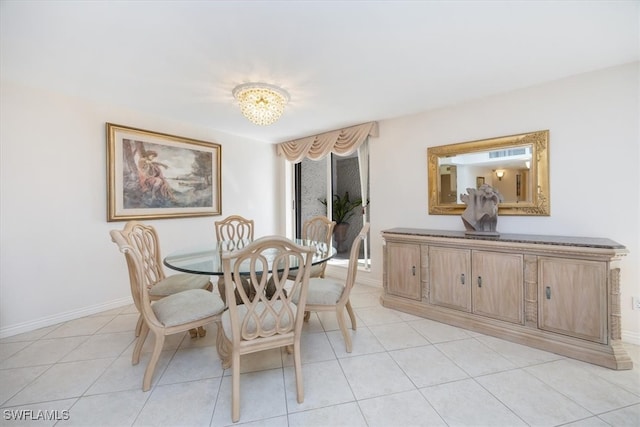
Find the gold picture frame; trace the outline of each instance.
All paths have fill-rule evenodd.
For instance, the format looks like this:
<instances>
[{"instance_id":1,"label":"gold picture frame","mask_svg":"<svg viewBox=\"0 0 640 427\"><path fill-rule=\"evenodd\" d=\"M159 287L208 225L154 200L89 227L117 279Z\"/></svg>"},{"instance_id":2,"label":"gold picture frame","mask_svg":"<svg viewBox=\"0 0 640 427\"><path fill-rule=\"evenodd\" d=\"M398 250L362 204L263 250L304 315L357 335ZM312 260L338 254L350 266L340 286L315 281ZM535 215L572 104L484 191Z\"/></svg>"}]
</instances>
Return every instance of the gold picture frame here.
<instances>
[{"instance_id":1,"label":"gold picture frame","mask_svg":"<svg viewBox=\"0 0 640 427\"><path fill-rule=\"evenodd\" d=\"M221 215L221 148L220 144L124 126L106 122L107 158L107 222L115 221L210 216Z\"/></svg>"},{"instance_id":2,"label":"gold picture frame","mask_svg":"<svg viewBox=\"0 0 640 427\"><path fill-rule=\"evenodd\" d=\"M427 148L428 180L428 210L430 215L461 215L466 206L460 200L460 195L468 188L477 187L481 180L507 195L502 187L508 185L509 192L513 194L513 199L507 198L498 205L499 215L550 216L549 144L549 130L543 130L519 134L433 147ZM513 166L513 160L519 156L521 165ZM459 170L461 166L468 168L472 160L473 168L466 171ZM477 160L480 155L485 160ZM525 153L525 159L519 153ZM481 168L486 169L481 175Z\"/></svg>"}]
</instances>

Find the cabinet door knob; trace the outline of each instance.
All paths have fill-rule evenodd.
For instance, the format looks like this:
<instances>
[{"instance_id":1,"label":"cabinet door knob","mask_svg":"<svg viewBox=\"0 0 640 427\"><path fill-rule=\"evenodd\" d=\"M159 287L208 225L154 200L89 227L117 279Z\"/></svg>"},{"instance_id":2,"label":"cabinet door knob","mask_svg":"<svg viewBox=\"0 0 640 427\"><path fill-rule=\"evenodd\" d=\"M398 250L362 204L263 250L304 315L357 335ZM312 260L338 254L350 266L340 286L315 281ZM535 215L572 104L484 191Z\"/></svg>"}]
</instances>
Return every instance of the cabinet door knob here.
<instances>
[{"instance_id":1,"label":"cabinet door knob","mask_svg":"<svg viewBox=\"0 0 640 427\"><path fill-rule=\"evenodd\" d=\"M460 277L461 283L463 286L465 283L465 275L463 272Z\"/></svg>"},{"instance_id":2,"label":"cabinet door knob","mask_svg":"<svg viewBox=\"0 0 640 427\"><path fill-rule=\"evenodd\" d=\"M478 287L481 287L482 285L482 277L480 276L478 276L477 283L478 283Z\"/></svg>"},{"instance_id":3,"label":"cabinet door knob","mask_svg":"<svg viewBox=\"0 0 640 427\"><path fill-rule=\"evenodd\" d=\"M551 297L551 290L549 286L547 286L545 290L546 299L550 299Z\"/></svg>"}]
</instances>

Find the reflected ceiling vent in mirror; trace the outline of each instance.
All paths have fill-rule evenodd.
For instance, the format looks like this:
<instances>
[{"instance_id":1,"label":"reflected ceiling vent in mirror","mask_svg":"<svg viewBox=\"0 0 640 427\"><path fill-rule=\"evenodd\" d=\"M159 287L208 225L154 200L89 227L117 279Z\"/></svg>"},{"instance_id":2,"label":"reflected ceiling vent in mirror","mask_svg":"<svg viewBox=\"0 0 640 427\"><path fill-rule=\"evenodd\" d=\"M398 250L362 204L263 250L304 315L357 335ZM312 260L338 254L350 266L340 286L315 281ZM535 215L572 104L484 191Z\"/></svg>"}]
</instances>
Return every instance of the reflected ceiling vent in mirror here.
<instances>
[{"instance_id":1,"label":"reflected ceiling vent in mirror","mask_svg":"<svg viewBox=\"0 0 640 427\"><path fill-rule=\"evenodd\" d=\"M236 98L240 106L242 114L253 123L264 126L270 125L277 121L284 112L284 108L289 99L289 94L284 90L276 86L264 83L246 83L236 86L232 91L234 98Z\"/></svg>"}]
</instances>

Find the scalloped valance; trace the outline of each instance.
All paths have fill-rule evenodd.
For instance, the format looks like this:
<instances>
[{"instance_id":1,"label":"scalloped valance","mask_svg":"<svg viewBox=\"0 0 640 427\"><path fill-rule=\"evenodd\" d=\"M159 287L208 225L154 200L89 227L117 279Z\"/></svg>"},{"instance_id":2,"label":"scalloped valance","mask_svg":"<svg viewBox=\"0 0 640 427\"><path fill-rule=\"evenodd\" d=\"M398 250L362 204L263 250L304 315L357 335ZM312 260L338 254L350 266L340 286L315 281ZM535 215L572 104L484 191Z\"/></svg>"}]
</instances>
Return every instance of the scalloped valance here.
<instances>
[{"instance_id":1,"label":"scalloped valance","mask_svg":"<svg viewBox=\"0 0 640 427\"><path fill-rule=\"evenodd\" d=\"M355 152L369 136L378 137L378 125L376 121L367 123L320 134L277 144L277 153L293 163L300 162L306 157L312 160L317 160L321 159L330 153L345 156Z\"/></svg>"}]
</instances>

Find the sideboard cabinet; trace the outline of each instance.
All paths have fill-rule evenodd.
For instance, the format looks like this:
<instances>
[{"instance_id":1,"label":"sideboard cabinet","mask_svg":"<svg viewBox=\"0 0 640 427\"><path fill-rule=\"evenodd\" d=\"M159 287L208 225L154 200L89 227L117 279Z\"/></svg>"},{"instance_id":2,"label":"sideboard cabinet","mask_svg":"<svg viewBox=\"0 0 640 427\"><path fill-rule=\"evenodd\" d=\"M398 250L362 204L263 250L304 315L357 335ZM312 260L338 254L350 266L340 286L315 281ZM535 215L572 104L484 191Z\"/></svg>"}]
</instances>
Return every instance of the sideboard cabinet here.
<instances>
[{"instance_id":1,"label":"sideboard cabinet","mask_svg":"<svg viewBox=\"0 0 640 427\"><path fill-rule=\"evenodd\" d=\"M621 344L619 282L620 274L619 261L627 252L624 246L608 239L509 234L492 237L467 235L463 232L451 231L396 228L381 232L384 242L383 305L409 313L614 369L632 369L632 361Z\"/></svg>"}]
</instances>

